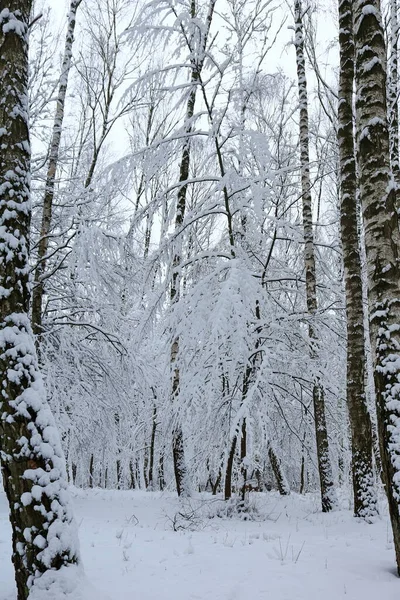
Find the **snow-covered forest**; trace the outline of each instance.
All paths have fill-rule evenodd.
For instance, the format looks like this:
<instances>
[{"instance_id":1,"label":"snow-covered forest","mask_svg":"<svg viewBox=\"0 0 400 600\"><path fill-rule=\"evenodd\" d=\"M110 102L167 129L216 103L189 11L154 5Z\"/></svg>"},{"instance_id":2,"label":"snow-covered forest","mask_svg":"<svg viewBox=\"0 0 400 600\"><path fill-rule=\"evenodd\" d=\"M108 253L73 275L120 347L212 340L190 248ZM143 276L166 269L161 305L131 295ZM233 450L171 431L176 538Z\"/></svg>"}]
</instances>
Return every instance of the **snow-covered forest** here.
<instances>
[{"instance_id":1,"label":"snow-covered forest","mask_svg":"<svg viewBox=\"0 0 400 600\"><path fill-rule=\"evenodd\" d=\"M0 572L6 563L3 600L103 599L82 577L84 562L103 564L113 546L123 562L109 561L114 582L102 583L102 573L88 569L91 583L114 600L127 598L143 572L136 597L146 600L264 598L374 598L386 589L386 598L397 598L399 582L388 570L400 572L400 297L399 18L396 0L68 0L0 0L0 448L4 491L0 495ZM160 565L173 551L179 571L194 554L198 543L202 576L167 577ZM243 536L242 547L220 577L204 562L207 555L220 560ZM338 571L314 580L306 574L318 560ZM82 561L74 513L90 520L91 509L98 525L81 524ZM239 565L255 571L235 589L233 580ZM271 560L287 567L289 586L280 592L280 571ZM326 551L318 526L339 541ZM254 575L258 561L267 581L270 564L271 588ZM163 580L163 587L146 587L144 577ZM163 529L158 538L135 528ZM118 533L107 532L111 511ZM95 545L96 527L103 531L104 541ZM361 591L353 581L372 578ZM302 591L294 591L295 576L301 580ZM142 546L152 540L155 556ZM118 588L122 576L131 582ZM347 555L337 563L335 552Z\"/></svg>"}]
</instances>

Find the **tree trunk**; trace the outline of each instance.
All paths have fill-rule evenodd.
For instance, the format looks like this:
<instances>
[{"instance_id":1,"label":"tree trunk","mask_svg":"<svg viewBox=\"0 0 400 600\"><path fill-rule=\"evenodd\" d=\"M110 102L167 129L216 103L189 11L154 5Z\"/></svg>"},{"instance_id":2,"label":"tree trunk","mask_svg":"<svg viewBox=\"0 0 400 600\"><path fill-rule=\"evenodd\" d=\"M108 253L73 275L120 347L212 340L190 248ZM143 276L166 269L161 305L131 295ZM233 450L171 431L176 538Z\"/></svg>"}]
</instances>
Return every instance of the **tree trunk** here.
<instances>
[{"instance_id":1,"label":"tree trunk","mask_svg":"<svg viewBox=\"0 0 400 600\"><path fill-rule=\"evenodd\" d=\"M58 92L56 110L49 152L49 158L43 203L42 216L38 249L37 264L34 275L34 286L32 296L32 328L35 335L40 336L42 332L42 307L44 291L44 285L43 280L47 263L46 255L48 250L52 216L55 187L55 180L58 163L67 87L72 57L72 50L77 10L82 0L71 0L68 16L68 22L64 53ZM37 337L37 347L39 350L39 337Z\"/></svg>"},{"instance_id":2,"label":"tree trunk","mask_svg":"<svg viewBox=\"0 0 400 600\"><path fill-rule=\"evenodd\" d=\"M136 488L135 475L134 471L133 462L131 459L129 463L130 477L130 483L131 489L135 489Z\"/></svg>"},{"instance_id":3,"label":"tree trunk","mask_svg":"<svg viewBox=\"0 0 400 600\"><path fill-rule=\"evenodd\" d=\"M394 178L397 186L400 186L399 142L399 117L398 113L399 107L398 101L399 89L398 76L399 78L398 67L398 48L399 28L397 0L390 0L390 41L389 62L388 95L388 109L391 165ZM400 204L399 198L400 190L397 188L397 207L399 210Z\"/></svg>"},{"instance_id":4,"label":"tree trunk","mask_svg":"<svg viewBox=\"0 0 400 600\"><path fill-rule=\"evenodd\" d=\"M305 456L304 447L302 450L301 463L300 479L300 483L299 494L303 494L305 490Z\"/></svg>"},{"instance_id":5,"label":"tree trunk","mask_svg":"<svg viewBox=\"0 0 400 600\"><path fill-rule=\"evenodd\" d=\"M118 490L121 489L121 479L122 475L121 470L121 463L120 459L117 459L116 464L116 477L117 479L116 486Z\"/></svg>"},{"instance_id":6,"label":"tree trunk","mask_svg":"<svg viewBox=\"0 0 400 600\"><path fill-rule=\"evenodd\" d=\"M248 473L246 455L247 457L247 428L246 419L244 418L242 422L241 433L240 448L241 470L242 483L241 496L242 505L244 506L246 495L247 473ZM247 385L246 387L246 396L247 394Z\"/></svg>"},{"instance_id":7,"label":"tree trunk","mask_svg":"<svg viewBox=\"0 0 400 600\"><path fill-rule=\"evenodd\" d=\"M221 482L222 476L222 472L223 471L219 470L217 477L214 483L213 483L210 478L210 482L212 491L212 495L217 495L219 487Z\"/></svg>"},{"instance_id":8,"label":"tree trunk","mask_svg":"<svg viewBox=\"0 0 400 600\"><path fill-rule=\"evenodd\" d=\"M367 263L369 317L371 344L373 359L378 428L384 485L388 499L398 570L400 574L400 417L400 269L399 254L400 246L399 223L396 207L396 193L390 166L390 149L387 114L386 89L386 52L379 0L359 0L353 4L354 37L356 56L356 123L360 184L360 198L363 214Z\"/></svg>"},{"instance_id":9,"label":"tree trunk","mask_svg":"<svg viewBox=\"0 0 400 600\"><path fill-rule=\"evenodd\" d=\"M184 141L180 169L179 182L182 183L178 193L175 223L175 233L179 233L183 223L186 210L186 203L190 165L190 144L197 89L206 54L205 54L208 36L210 29L216 0L210 0L209 9L197 57L189 41L192 56L190 60L191 66L191 76L190 89L187 104L185 122L185 132L187 136ZM178 495L190 493L188 485L185 461L183 434L180 422L175 425L172 438L173 444L173 450L174 470ZM182 244L177 241L174 250L172 269L172 280L170 294L171 305L179 302L179 267L182 260ZM173 369L172 392L172 399L175 403L179 393L179 368L174 365L179 352L179 338L175 338L172 344L171 353L171 364ZM196 0L191 0L191 17L194 21L197 17L197 11Z\"/></svg>"},{"instance_id":10,"label":"tree trunk","mask_svg":"<svg viewBox=\"0 0 400 600\"><path fill-rule=\"evenodd\" d=\"M89 487L92 488L94 487L94 456L92 453L90 457L89 470Z\"/></svg>"},{"instance_id":11,"label":"tree trunk","mask_svg":"<svg viewBox=\"0 0 400 600\"><path fill-rule=\"evenodd\" d=\"M369 518L377 515L377 497L374 483L372 427L366 400L365 382L366 362L362 275L359 233L357 213L357 182L353 125L354 44L352 33L352 0L339 0L340 77L338 115L338 135L340 164L341 212L341 234L343 254L346 301L347 329L347 401L351 428L352 450L352 469L354 504L354 514L358 517Z\"/></svg>"},{"instance_id":12,"label":"tree trunk","mask_svg":"<svg viewBox=\"0 0 400 600\"><path fill-rule=\"evenodd\" d=\"M152 427L150 447L149 464L148 478L148 482L150 490L154 489L153 488L153 479L154 461L155 447L155 443L157 424L157 409L155 404L153 408Z\"/></svg>"},{"instance_id":13,"label":"tree trunk","mask_svg":"<svg viewBox=\"0 0 400 600\"><path fill-rule=\"evenodd\" d=\"M304 51L303 14L301 0L295 0L295 41L300 112L300 121L299 126L300 134L301 174L303 226L304 231L306 286L306 293L307 307L310 319L309 330L309 335L311 346L311 357L316 364L318 356L318 338L313 321L318 309L316 285L316 271L314 247L314 237L312 221L312 206L309 157L308 98ZM329 450L325 411L325 396L323 387L319 377L315 376L313 387L313 400L318 464L321 492L322 512L328 512L336 506L336 499Z\"/></svg>"},{"instance_id":14,"label":"tree trunk","mask_svg":"<svg viewBox=\"0 0 400 600\"><path fill-rule=\"evenodd\" d=\"M283 471L281 462L278 457L272 445L269 445L268 450L268 454L273 472L276 479L278 490L281 495L290 495L290 487L287 481L284 471Z\"/></svg>"},{"instance_id":15,"label":"tree trunk","mask_svg":"<svg viewBox=\"0 0 400 600\"><path fill-rule=\"evenodd\" d=\"M49 569L57 569L78 562L77 540L67 492L65 464L58 432L46 400L42 379L39 372L34 340L28 316L30 293L29 270L29 225L31 212L30 193L30 154L28 120L28 25L31 7L31 0L9 0L7 9L0 11L0 126L2 144L0 159L0 233L2 240L0 246L0 367L2 391L0 403L0 452L4 488L9 502L12 533L13 554L18 600L26 600L34 581Z\"/></svg>"},{"instance_id":16,"label":"tree trunk","mask_svg":"<svg viewBox=\"0 0 400 600\"><path fill-rule=\"evenodd\" d=\"M162 453L159 458L159 467L158 471L159 477L159 485L160 491L163 491L165 487L166 483L165 484L164 465L164 456Z\"/></svg>"},{"instance_id":17,"label":"tree trunk","mask_svg":"<svg viewBox=\"0 0 400 600\"><path fill-rule=\"evenodd\" d=\"M234 459L236 450L237 440L236 434L232 440L230 450L228 458L225 475L224 490L224 499L229 500L232 495L232 478Z\"/></svg>"}]
</instances>

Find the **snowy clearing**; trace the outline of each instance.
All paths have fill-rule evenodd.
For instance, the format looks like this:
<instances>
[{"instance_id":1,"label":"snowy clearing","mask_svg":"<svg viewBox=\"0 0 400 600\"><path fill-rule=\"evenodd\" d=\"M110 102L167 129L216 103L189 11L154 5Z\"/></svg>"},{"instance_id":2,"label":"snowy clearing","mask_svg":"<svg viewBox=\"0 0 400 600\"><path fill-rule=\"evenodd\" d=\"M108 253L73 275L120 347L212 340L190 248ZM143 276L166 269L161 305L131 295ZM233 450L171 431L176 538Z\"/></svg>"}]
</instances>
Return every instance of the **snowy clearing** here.
<instances>
[{"instance_id":1,"label":"snowy clearing","mask_svg":"<svg viewBox=\"0 0 400 600\"><path fill-rule=\"evenodd\" d=\"M310 495L304 497L294 494L284 499L275 493L253 495L250 502L259 508L258 520L251 521L218 517L225 505L209 495L198 495L195 500L179 502L174 494L160 493L72 489L74 508L79 527L82 557L88 580L101 592L82 594L86 598L96 600L105 594L111 600L208 600L264 599L283 600L341 599L354 600L399 599L400 581L395 575L395 564L390 525L386 515L370 526L354 519L348 510L325 514L320 513L318 498ZM13 571L10 559L11 537L5 494L0 492L0 600L15 600ZM188 514L194 510L193 531L173 528L187 525L188 521L176 516L179 511Z\"/></svg>"}]
</instances>

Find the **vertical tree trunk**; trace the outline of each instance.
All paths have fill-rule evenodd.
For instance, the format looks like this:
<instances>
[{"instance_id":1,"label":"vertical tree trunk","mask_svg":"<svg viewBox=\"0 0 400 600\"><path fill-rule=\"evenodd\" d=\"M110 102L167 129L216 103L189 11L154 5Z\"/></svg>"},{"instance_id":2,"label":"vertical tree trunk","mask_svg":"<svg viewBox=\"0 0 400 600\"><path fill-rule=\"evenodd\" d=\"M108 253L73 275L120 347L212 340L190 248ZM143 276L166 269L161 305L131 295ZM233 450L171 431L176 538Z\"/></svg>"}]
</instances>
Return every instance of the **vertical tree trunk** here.
<instances>
[{"instance_id":1,"label":"vertical tree trunk","mask_svg":"<svg viewBox=\"0 0 400 600\"><path fill-rule=\"evenodd\" d=\"M179 182L182 183L178 193L175 223L175 232L179 233L185 217L187 192L190 167L190 144L197 89L206 54L207 40L212 21L216 0L210 0L208 13L204 29L201 33L202 39L196 56L195 48L190 46L194 41L188 42L191 55L191 79L186 111L185 124L185 132L187 136L184 142L180 168ZM184 449L183 433L181 424L177 422L174 429L172 438L174 470L178 495L190 493L187 477ZM174 250L172 269L172 280L170 294L171 305L179 302L179 267L182 260L182 244L177 241ZM171 364L173 372L172 381L172 399L175 403L179 393L180 379L179 369L175 364L179 351L179 338L174 339L171 349ZM193 21L198 18L196 0L191 0L190 4L191 10L191 17Z\"/></svg>"},{"instance_id":2,"label":"vertical tree trunk","mask_svg":"<svg viewBox=\"0 0 400 600\"><path fill-rule=\"evenodd\" d=\"M154 461L155 447L155 443L157 424L157 408L154 404L153 410L152 423L152 428L150 446L149 463L148 482L150 490L154 489L153 488L153 481Z\"/></svg>"},{"instance_id":3,"label":"vertical tree trunk","mask_svg":"<svg viewBox=\"0 0 400 600\"><path fill-rule=\"evenodd\" d=\"M290 487L287 480L280 461L271 443L268 448L268 454L273 472L277 482L278 490L281 495L290 495Z\"/></svg>"},{"instance_id":4,"label":"vertical tree trunk","mask_svg":"<svg viewBox=\"0 0 400 600\"><path fill-rule=\"evenodd\" d=\"M300 483L299 494L303 494L305 490L305 454L304 449L302 450L301 463L300 479Z\"/></svg>"},{"instance_id":5,"label":"vertical tree trunk","mask_svg":"<svg viewBox=\"0 0 400 600\"><path fill-rule=\"evenodd\" d=\"M357 182L353 125L354 46L352 31L352 0L339 0L340 77L338 113L338 134L340 165L341 211L341 234L343 254L346 301L347 329L347 401L351 428L352 450L352 472L355 516L369 518L377 515L377 498L374 482L372 426L367 406L365 384L366 363L362 275L357 212Z\"/></svg>"},{"instance_id":6,"label":"vertical tree trunk","mask_svg":"<svg viewBox=\"0 0 400 600\"><path fill-rule=\"evenodd\" d=\"M94 456L92 453L90 457L89 470L89 487L92 488L94 487Z\"/></svg>"},{"instance_id":7,"label":"vertical tree trunk","mask_svg":"<svg viewBox=\"0 0 400 600\"><path fill-rule=\"evenodd\" d=\"M35 335L39 336L42 332L42 307L44 291L43 279L46 267L46 259L49 243L49 235L51 227L55 186L55 180L58 163L62 129L64 116L64 110L69 74L71 68L72 50L77 10L82 0L71 0L68 16L68 21L63 60L58 92L56 110L49 152L49 159L44 194L37 263L34 275L34 286L32 296L32 328ZM39 337L37 338L37 347L39 350Z\"/></svg>"},{"instance_id":8,"label":"vertical tree trunk","mask_svg":"<svg viewBox=\"0 0 400 600\"><path fill-rule=\"evenodd\" d=\"M166 483L165 484L164 464L164 456L162 453L159 458L159 467L158 471L159 477L159 487L161 491L163 491L165 487Z\"/></svg>"},{"instance_id":9,"label":"vertical tree trunk","mask_svg":"<svg viewBox=\"0 0 400 600\"><path fill-rule=\"evenodd\" d=\"M353 20L356 57L356 122L359 169L360 195L365 232L365 245L367 261L368 295L371 347L373 352L374 378L377 408L377 416L383 479L388 501L398 569L400 575L400 387L400 246L399 223L396 207L396 195L390 165L390 148L387 115L386 88L386 52L379 0L357 0L353 5Z\"/></svg>"},{"instance_id":10,"label":"vertical tree trunk","mask_svg":"<svg viewBox=\"0 0 400 600\"><path fill-rule=\"evenodd\" d=\"M240 450L241 468L242 486L241 493L241 497L242 505L244 506L246 495L247 473L248 473L247 466L246 455L247 457L247 428L246 419L244 418L242 422L241 431ZM247 388L246 393L247 395Z\"/></svg>"},{"instance_id":11,"label":"vertical tree trunk","mask_svg":"<svg viewBox=\"0 0 400 600\"><path fill-rule=\"evenodd\" d=\"M130 481L131 489L135 489L136 488L135 475L134 471L133 462L131 459L129 463L130 477Z\"/></svg>"},{"instance_id":12,"label":"vertical tree trunk","mask_svg":"<svg viewBox=\"0 0 400 600\"><path fill-rule=\"evenodd\" d=\"M232 495L232 478L234 459L236 450L237 440L236 434L232 440L227 462L226 470L225 474L224 491L224 499L229 500Z\"/></svg>"},{"instance_id":13,"label":"vertical tree trunk","mask_svg":"<svg viewBox=\"0 0 400 600\"><path fill-rule=\"evenodd\" d=\"M29 226L31 210L30 193L30 154L28 120L28 25L31 7L31 0L10 0L0 13L0 126L2 145L0 159L0 364L2 391L0 398L0 452L4 487L9 503L13 550L18 600L26 600L34 580L49 569L58 569L78 562L78 552L74 525L68 498L65 465L60 439L47 403L42 380L39 372L33 335L28 316L30 294L29 271Z\"/></svg>"},{"instance_id":14,"label":"vertical tree trunk","mask_svg":"<svg viewBox=\"0 0 400 600\"><path fill-rule=\"evenodd\" d=\"M388 94L388 109L391 165L396 185L400 187L399 141L399 106L398 97L399 93L398 52L399 26L397 0L390 0L390 40L389 63ZM397 207L399 210L400 200L397 196ZM396 195L400 194L399 188Z\"/></svg>"},{"instance_id":15,"label":"vertical tree trunk","mask_svg":"<svg viewBox=\"0 0 400 600\"><path fill-rule=\"evenodd\" d=\"M212 495L216 495L218 491L221 482L222 476L222 472L223 471L219 470L217 477L214 483L211 480L210 483L211 483Z\"/></svg>"},{"instance_id":16,"label":"vertical tree trunk","mask_svg":"<svg viewBox=\"0 0 400 600\"><path fill-rule=\"evenodd\" d=\"M309 161L308 98L304 51L303 13L301 0L295 0L295 41L300 111L300 143L301 167L302 207L305 251L306 293L307 307L310 318L309 335L311 346L311 357L316 363L318 351L318 336L313 321L317 311L316 271L314 247L314 237L312 221L312 205ZM318 464L321 492L322 512L328 512L336 506L336 499L329 450L325 411L325 398L324 389L320 380L316 375L313 386L313 400Z\"/></svg>"},{"instance_id":17,"label":"vertical tree trunk","mask_svg":"<svg viewBox=\"0 0 400 600\"><path fill-rule=\"evenodd\" d=\"M77 473L77 464L73 462L72 463L71 470L72 474L71 483L74 485L76 485Z\"/></svg>"},{"instance_id":18,"label":"vertical tree trunk","mask_svg":"<svg viewBox=\"0 0 400 600\"><path fill-rule=\"evenodd\" d=\"M116 470L117 486L116 484L117 489L121 489L121 480L122 476L121 469L121 463L120 459L117 459L116 464Z\"/></svg>"}]
</instances>

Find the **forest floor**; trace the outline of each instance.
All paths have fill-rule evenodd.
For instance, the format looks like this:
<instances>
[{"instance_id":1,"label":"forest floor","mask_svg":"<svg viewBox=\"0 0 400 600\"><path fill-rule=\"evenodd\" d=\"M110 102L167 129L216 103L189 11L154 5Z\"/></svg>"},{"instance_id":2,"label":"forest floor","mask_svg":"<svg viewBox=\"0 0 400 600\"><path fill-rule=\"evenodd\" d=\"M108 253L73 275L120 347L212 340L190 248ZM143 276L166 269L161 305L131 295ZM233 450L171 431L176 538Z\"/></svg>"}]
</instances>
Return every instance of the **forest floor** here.
<instances>
[{"instance_id":1,"label":"forest floor","mask_svg":"<svg viewBox=\"0 0 400 600\"><path fill-rule=\"evenodd\" d=\"M386 512L373 524L367 524L354 518L348 509L326 514L319 513L318 499L315 495L280 497L275 493L251 495L250 503L255 508L252 520L223 517L224 503L206 494L181 504L172 493L157 493L72 489L75 513L79 528L82 557L87 577L100 593L90 593L91 600L106 596L111 600L289 600L375 600L379 598L394 600L400 598L400 581L395 575L395 562L390 527ZM5 494L0 491L0 600L16 600L10 555L11 537ZM349 504L342 498L342 505Z\"/></svg>"}]
</instances>

